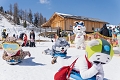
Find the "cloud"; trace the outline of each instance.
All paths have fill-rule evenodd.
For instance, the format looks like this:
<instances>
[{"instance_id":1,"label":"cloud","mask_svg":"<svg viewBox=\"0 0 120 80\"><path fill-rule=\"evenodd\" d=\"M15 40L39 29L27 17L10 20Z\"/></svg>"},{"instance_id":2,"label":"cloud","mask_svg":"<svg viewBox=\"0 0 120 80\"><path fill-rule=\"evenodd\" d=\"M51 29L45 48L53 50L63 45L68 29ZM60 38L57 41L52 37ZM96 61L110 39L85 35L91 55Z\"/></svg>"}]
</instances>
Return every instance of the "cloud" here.
<instances>
[{"instance_id":1,"label":"cloud","mask_svg":"<svg viewBox=\"0 0 120 80\"><path fill-rule=\"evenodd\" d=\"M49 0L40 0L40 3L43 4L48 4L49 2Z\"/></svg>"}]
</instances>

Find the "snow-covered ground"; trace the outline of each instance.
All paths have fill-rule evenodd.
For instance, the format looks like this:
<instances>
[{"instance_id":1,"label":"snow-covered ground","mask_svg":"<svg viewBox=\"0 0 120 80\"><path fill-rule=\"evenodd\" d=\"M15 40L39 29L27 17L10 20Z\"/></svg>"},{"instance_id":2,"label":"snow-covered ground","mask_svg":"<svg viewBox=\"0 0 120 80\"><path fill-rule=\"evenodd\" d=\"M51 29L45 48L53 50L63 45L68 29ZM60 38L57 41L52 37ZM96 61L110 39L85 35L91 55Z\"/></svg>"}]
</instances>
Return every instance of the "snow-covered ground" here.
<instances>
[{"instance_id":1,"label":"snow-covered ground","mask_svg":"<svg viewBox=\"0 0 120 80\"><path fill-rule=\"evenodd\" d=\"M54 80L54 75L61 66L61 64L59 62L55 64L51 64L51 60L52 60L51 56L49 55L42 54L42 51L48 48L52 48L50 47L55 43L49 42L42 42L40 43L36 43L37 47L33 48L27 47L23 47L23 50L30 51L31 55L30 59L29 57L27 57L25 58L22 63L15 65L10 65L6 63L7 62L3 60L2 57L3 50L0 50L0 80ZM105 80L120 80L120 75L119 77L120 71L120 57L118 57L114 56L111 62L105 65L104 64ZM84 50L78 50L73 47L72 49L72 47L68 49L68 56L76 57L76 56L84 54ZM66 64L64 60L63 63L64 64ZM70 63L72 63L71 61Z\"/></svg>"},{"instance_id":2,"label":"snow-covered ground","mask_svg":"<svg viewBox=\"0 0 120 80\"><path fill-rule=\"evenodd\" d=\"M30 51L31 55L30 59L29 57L27 57L25 58L22 63L15 65L10 65L5 62L2 58L3 51L4 50L0 49L0 80L54 80L54 75L58 70L61 66L61 64L59 62L55 64L51 64L51 60L52 60L51 56L49 55L42 54L42 51L48 48L51 48L54 43L50 42L40 42L36 43L36 47L35 48L27 47L23 47L23 50ZM120 57L114 56L111 62L103 66L105 74L105 80L120 80ZM0 31L1 33L2 29L6 28L9 34L10 32L11 36L13 33L19 34L21 32L26 32L29 36L29 31L28 31L23 28L16 27L13 25L11 25L2 15L2 21L0 21ZM68 49L68 56L70 56L74 57L79 56L84 54L84 50L80 50L76 49L73 47L72 47ZM42 37L38 37L37 34L39 33L36 33L36 39L48 40L52 40L51 39ZM64 60L62 64L68 64ZM71 61L70 63L72 63ZM3 26L5 27L2 27Z\"/></svg>"}]
</instances>

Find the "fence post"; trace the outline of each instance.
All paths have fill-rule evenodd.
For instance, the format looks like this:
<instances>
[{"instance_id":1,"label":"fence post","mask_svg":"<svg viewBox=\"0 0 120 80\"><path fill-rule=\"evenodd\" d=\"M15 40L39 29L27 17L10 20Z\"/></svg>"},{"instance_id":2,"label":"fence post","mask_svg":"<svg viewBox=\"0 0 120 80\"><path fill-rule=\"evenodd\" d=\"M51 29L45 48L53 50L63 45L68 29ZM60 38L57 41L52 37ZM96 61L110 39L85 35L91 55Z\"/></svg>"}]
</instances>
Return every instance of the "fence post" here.
<instances>
[{"instance_id":1,"label":"fence post","mask_svg":"<svg viewBox=\"0 0 120 80\"><path fill-rule=\"evenodd\" d=\"M71 45L70 34L70 32L68 35L68 41Z\"/></svg>"}]
</instances>

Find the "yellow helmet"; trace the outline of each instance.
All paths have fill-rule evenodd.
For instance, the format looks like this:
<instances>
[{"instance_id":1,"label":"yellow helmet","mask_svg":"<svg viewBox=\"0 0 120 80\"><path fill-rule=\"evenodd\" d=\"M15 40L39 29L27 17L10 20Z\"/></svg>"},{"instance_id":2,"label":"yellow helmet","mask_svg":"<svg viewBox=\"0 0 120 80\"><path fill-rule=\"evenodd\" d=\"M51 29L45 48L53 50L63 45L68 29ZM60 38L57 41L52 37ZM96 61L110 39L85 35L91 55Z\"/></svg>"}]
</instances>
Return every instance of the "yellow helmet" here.
<instances>
[{"instance_id":1,"label":"yellow helmet","mask_svg":"<svg viewBox=\"0 0 120 80\"><path fill-rule=\"evenodd\" d=\"M112 45L106 40L104 39L98 39L90 41L88 45L86 46L86 50L87 54L86 54L89 61L92 62L100 62L104 64L108 63L112 58L114 53Z\"/></svg>"}]
</instances>

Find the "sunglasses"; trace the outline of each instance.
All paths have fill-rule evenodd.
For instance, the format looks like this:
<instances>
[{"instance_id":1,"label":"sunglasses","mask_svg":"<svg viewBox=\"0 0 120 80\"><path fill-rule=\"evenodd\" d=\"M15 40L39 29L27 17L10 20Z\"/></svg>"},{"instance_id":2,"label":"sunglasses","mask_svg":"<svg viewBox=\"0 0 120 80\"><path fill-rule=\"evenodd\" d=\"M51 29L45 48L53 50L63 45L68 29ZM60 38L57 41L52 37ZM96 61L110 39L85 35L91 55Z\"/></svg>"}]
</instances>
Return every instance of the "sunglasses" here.
<instances>
[{"instance_id":1,"label":"sunglasses","mask_svg":"<svg viewBox=\"0 0 120 80\"><path fill-rule=\"evenodd\" d=\"M19 48L19 44L15 43L3 43L2 46L4 49L9 50L9 49L12 50L17 50Z\"/></svg>"}]
</instances>

